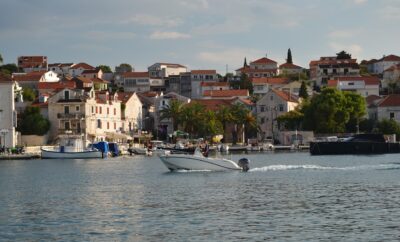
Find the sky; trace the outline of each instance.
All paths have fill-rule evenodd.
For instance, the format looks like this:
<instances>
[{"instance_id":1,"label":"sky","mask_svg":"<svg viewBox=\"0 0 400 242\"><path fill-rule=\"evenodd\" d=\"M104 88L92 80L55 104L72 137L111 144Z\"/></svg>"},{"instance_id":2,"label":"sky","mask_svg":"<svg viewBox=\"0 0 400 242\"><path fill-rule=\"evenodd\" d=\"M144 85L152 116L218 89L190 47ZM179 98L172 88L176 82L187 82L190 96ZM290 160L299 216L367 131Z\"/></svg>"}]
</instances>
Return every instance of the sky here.
<instances>
[{"instance_id":1,"label":"sky","mask_svg":"<svg viewBox=\"0 0 400 242\"><path fill-rule=\"evenodd\" d=\"M64 62L85 62L93 66L108 65L113 69L121 63L129 63L138 71L146 71L147 67L157 62L179 63L187 66L189 70L200 69L214 69L224 76L226 70L231 73L242 66L245 56L248 62L266 56L281 64L285 62L288 48L291 48L294 63L308 69L309 60L319 59L320 56L331 56L343 49L359 60L377 58L391 54L400 55L400 0L229 0L67 0L0 0L0 51L5 63L16 63L17 57L23 55L46 55L49 63Z\"/></svg>"}]
</instances>

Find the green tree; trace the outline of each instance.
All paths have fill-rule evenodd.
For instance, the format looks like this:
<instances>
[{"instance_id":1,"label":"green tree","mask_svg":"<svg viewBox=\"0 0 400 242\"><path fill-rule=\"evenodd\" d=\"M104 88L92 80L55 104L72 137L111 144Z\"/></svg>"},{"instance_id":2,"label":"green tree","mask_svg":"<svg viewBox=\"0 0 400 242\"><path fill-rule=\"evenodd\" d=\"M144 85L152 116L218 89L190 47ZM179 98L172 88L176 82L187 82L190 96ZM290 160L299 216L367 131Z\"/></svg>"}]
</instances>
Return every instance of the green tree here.
<instances>
[{"instance_id":1,"label":"green tree","mask_svg":"<svg viewBox=\"0 0 400 242\"><path fill-rule=\"evenodd\" d=\"M23 97L24 101L29 101L31 102L35 100L36 98L36 92L32 89L28 87L23 89Z\"/></svg>"},{"instance_id":2,"label":"green tree","mask_svg":"<svg viewBox=\"0 0 400 242\"><path fill-rule=\"evenodd\" d=\"M252 83L250 79L247 75L248 74L242 73L241 78L239 84L240 89L245 89L249 90L250 95L254 94L253 93L253 87Z\"/></svg>"},{"instance_id":3,"label":"green tree","mask_svg":"<svg viewBox=\"0 0 400 242\"><path fill-rule=\"evenodd\" d=\"M243 67L245 68L248 67L247 60L245 56Z\"/></svg>"},{"instance_id":4,"label":"green tree","mask_svg":"<svg viewBox=\"0 0 400 242\"><path fill-rule=\"evenodd\" d=\"M396 134L397 139L399 138L400 134L400 127L398 123L395 120L391 119L383 119L377 123L377 130L379 133L386 134Z\"/></svg>"},{"instance_id":5,"label":"green tree","mask_svg":"<svg viewBox=\"0 0 400 242\"><path fill-rule=\"evenodd\" d=\"M4 74L9 75L7 76L11 75L11 74L19 71L19 69L16 64L12 63L13 64L7 64L0 66L0 71Z\"/></svg>"},{"instance_id":6,"label":"green tree","mask_svg":"<svg viewBox=\"0 0 400 242\"><path fill-rule=\"evenodd\" d=\"M23 113L18 121L17 130L21 132L21 134L26 135L43 135L47 133L50 128L50 122L40 114L40 108L38 107L34 107L30 106L25 109L24 113Z\"/></svg>"},{"instance_id":7,"label":"green tree","mask_svg":"<svg viewBox=\"0 0 400 242\"><path fill-rule=\"evenodd\" d=\"M360 95L354 92L343 92L344 95L346 99L346 107L349 114L350 115L348 123L346 125L346 129L348 132L352 132L359 131L359 125L361 120L363 120L366 113L366 102L364 98Z\"/></svg>"},{"instance_id":8,"label":"green tree","mask_svg":"<svg viewBox=\"0 0 400 242\"><path fill-rule=\"evenodd\" d=\"M184 103L183 102L176 99L172 99L168 105L163 109L160 112L160 118L161 120L166 119L171 119L172 121L174 131L175 130L177 130L179 125L181 121L181 117Z\"/></svg>"},{"instance_id":9,"label":"green tree","mask_svg":"<svg viewBox=\"0 0 400 242\"><path fill-rule=\"evenodd\" d=\"M305 103L302 110L304 114L304 118L303 127L307 130L312 130L318 133L333 133L344 132L346 123L350 120L350 115L348 111L346 98L344 94L340 91L336 89L332 88L324 88L320 94L313 96L309 103Z\"/></svg>"},{"instance_id":10,"label":"green tree","mask_svg":"<svg viewBox=\"0 0 400 242\"><path fill-rule=\"evenodd\" d=\"M278 126L287 130L297 130L301 129L301 124L303 120L304 116L305 115L298 110L292 110L277 117Z\"/></svg>"},{"instance_id":11,"label":"green tree","mask_svg":"<svg viewBox=\"0 0 400 242\"><path fill-rule=\"evenodd\" d=\"M195 102L189 104L184 106L180 114L180 119L185 131L192 135L196 137L204 130L204 126L205 126L204 122L207 122L204 117L204 112L205 108L202 104Z\"/></svg>"},{"instance_id":12,"label":"green tree","mask_svg":"<svg viewBox=\"0 0 400 242\"><path fill-rule=\"evenodd\" d=\"M307 91L307 87L305 81L302 81L299 92L299 97L304 98L302 99L306 99L310 96L309 95Z\"/></svg>"},{"instance_id":13,"label":"green tree","mask_svg":"<svg viewBox=\"0 0 400 242\"><path fill-rule=\"evenodd\" d=\"M250 112L244 105L240 103L235 103L237 104L233 104L230 108L230 111L232 115L232 121L234 125L234 129L232 133L233 141L234 144L236 144L238 140L238 135L242 133L242 137L245 136L245 125L247 124L248 118L248 113ZM253 125L255 124L250 124Z\"/></svg>"},{"instance_id":14,"label":"green tree","mask_svg":"<svg viewBox=\"0 0 400 242\"><path fill-rule=\"evenodd\" d=\"M350 54L343 50L343 51L340 52L335 55L337 55L337 59L351 59L351 54Z\"/></svg>"},{"instance_id":15,"label":"green tree","mask_svg":"<svg viewBox=\"0 0 400 242\"><path fill-rule=\"evenodd\" d=\"M101 69L103 73L112 73L112 71L110 67L111 66L104 65L100 65L95 68L97 69Z\"/></svg>"},{"instance_id":16,"label":"green tree","mask_svg":"<svg viewBox=\"0 0 400 242\"><path fill-rule=\"evenodd\" d=\"M0 64L4 63L3 62L3 58L1 54L0 55Z\"/></svg>"},{"instance_id":17,"label":"green tree","mask_svg":"<svg viewBox=\"0 0 400 242\"><path fill-rule=\"evenodd\" d=\"M210 110L206 110L203 116L203 118L201 124L201 136L204 137L213 137L214 135L221 134L223 131L223 127L222 123L218 120L216 112Z\"/></svg>"},{"instance_id":18,"label":"green tree","mask_svg":"<svg viewBox=\"0 0 400 242\"><path fill-rule=\"evenodd\" d=\"M133 71L133 67L129 64L125 63L121 63L119 66L119 67L124 69L128 72L132 72Z\"/></svg>"},{"instance_id":19,"label":"green tree","mask_svg":"<svg viewBox=\"0 0 400 242\"><path fill-rule=\"evenodd\" d=\"M293 64L291 50L289 47L287 55L286 63Z\"/></svg>"}]
</instances>

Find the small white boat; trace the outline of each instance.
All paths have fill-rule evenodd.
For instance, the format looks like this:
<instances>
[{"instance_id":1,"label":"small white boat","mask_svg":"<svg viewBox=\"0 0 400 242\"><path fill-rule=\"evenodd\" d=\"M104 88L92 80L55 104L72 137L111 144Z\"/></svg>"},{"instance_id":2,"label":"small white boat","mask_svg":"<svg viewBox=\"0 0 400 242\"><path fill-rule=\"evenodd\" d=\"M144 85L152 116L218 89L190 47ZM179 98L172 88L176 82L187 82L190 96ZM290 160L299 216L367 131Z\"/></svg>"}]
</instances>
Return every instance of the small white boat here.
<instances>
[{"instance_id":1,"label":"small white boat","mask_svg":"<svg viewBox=\"0 0 400 242\"><path fill-rule=\"evenodd\" d=\"M243 158L239 160L238 164L231 160L220 158L212 158L204 157L200 150L196 148L194 155L186 154L169 154L161 155L160 158L164 164L170 171L183 170L198 170L221 171L233 170L244 171L249 171L249 162L247 158Z\"/></svg>"},{"instance_id":2,"label":"small white boat","mask_svg":"<svg viewBox=\"0 0 400 242\"><path fill-rule=\"evenodd\" d=\"M76 136L68 136L64 137L60 137L60 145L53 149L41 149L41 157L44 159L82 159L103 158L103 154L100 150L94 149L87 149L83 148L82 137Z\"/></svg>"}]
</instances>

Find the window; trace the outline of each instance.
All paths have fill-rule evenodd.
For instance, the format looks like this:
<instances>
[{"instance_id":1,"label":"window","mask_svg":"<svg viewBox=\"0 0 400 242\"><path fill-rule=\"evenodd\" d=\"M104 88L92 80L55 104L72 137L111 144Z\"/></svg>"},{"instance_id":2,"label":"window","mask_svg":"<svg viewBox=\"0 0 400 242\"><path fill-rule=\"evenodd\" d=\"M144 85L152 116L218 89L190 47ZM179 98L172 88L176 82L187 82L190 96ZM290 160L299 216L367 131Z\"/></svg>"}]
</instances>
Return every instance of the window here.
<instances>
[{"instance_id":1,"label":"window","mask_svg":"<svg viewBox=\"0 0 400 242\"><path fill-rule=\"evenodd\" d=\"M263 124L265 123L265 118L263 117L260 119L260 123Z\"/></svg>"},{"instance_id":2,"label":"window","mask_svg":"<svg viewBox=\"0 0 400 242\"><path fill-rule=\"evenodd\" d=\"M273 95L271 95L270 98L271 102L273 99Z\"/></svg>"},{"instance_id":3,"label":"window","mask_svg":"<svg viewBox=\"0 0 400 242\"><path fill-rule=\"evenodd\" d=\"M75 107L77 112L81 111L80 110L80 106L77 106Z\"/></svg>"},{"instance_id":4,"label":"window","mask_svg":"<svg viewBox=\"0 0 400 242\"><path fill-rule=\"evenodd\" d=\"M97 128L101 129L102 128L102 124L100 119L98 119L97 122Z\"/></svg>"},{"instance_id":5,"label":"window","mask_svg":"<svg viewBox=\"0 0 400 242\"><path fill-rule=\"evenodd\" d=\"M263 106L260 107L260 112L264 112L265 111L265 107Z\"/></svg>"},{"instance_id":6,"label":"window","mask_svg":"<svg viewBox=\"0 0 400 242\"><path fill-rule=\"evenodd\" d=\"M114 108L114 115L116 115L116 108Z\"/></svg>"},{"instance_id":7,"label":"window","mask_svg":"<svg viewBox=\"0 0 400 242\"><path fill-rule=\"evenodd\" d=\"M284 111L284 106L285 105L281 104L279 106L279 111L282 111L280 112Z\"/></svg>"},{"instance_id":8,"label":"window","mask_svg":"<svg viewBox=\"0 0 400 242\"><path fill-rule=\"evenodd\" d=\"M107 129L109 129L109 122L107 122Z\"/></svg>"},{"instance_id":9,"label":"window","mask_svg":"<svg viewBox=\"0 0 400 242\"><path fill-rule=\"evenodd\" d=\"M98 107L96 105L96 113L98 113Z\"/></svg>"},{"instance_id":10,"label":"window","mask_svg":"<svg viewBox=\"0 0 400 242\"><path fill-rule=\"evenodd\" d=\"M114 121L114 130L116 130L116 123Z\"/></svg>"},{"instance_id":11,"label":"window","mask_svg":"<svg viewBox=\"0 0 400 242\"><path fill-rule=\"evenodd\" d=\"M99 107L99 113L102 114L102 107Z\"/></svg>"},{"instance_id":12,"label":"window","mask_svg":"<svg viewBox=\"0 0 400 242\"><path fill-rule=\"evenodd\" d=\"M70 130L70 122L65 122L64 124L65 130Z\"/></svg>"},{"instance_id":13,"label":"window","mask_svg":"<svg viewBox=\"0 0 400 242\"><path fill-rule=\"evenodd\" d=\"M65 90L67 91L64 91L64 98L65 100L69 100L69 91Z\"/></svg>"},{"instance_id":14,"label":"window","mask_svg":"<svg viewBox=\"0 0 400 242\"><path fill-rule=\"evenodd\" d=\"M94 106L91 107L92 115L94 112Z\"/></svg>"},{"instance_id":15,"label":"window","mask_svg":"<svg viewBox=\"0 0 400 242\"><path fill-rule=\"evenodd\" d=\"M107 116L109 113L109 108L107 106Z\"/></svg>"},{"instance_id":16,"label":"window","mask_svg":"<svg viewBox=\"0 0 400 242\"><path fill-rule=\"evenodd\" d=\"M69 114L69 106L64 106L64 112L65 114Z\"/></svg>"},{"instance_id":17,"label":"window","mask_svg":"<svg viewBox=\"0 0 400 242\"><path fill-rule=\"evenodd\" d=\"M390 112L390 119L394 119L395 117L395 116L394 112Z\"/></svg>"}]
</instances>

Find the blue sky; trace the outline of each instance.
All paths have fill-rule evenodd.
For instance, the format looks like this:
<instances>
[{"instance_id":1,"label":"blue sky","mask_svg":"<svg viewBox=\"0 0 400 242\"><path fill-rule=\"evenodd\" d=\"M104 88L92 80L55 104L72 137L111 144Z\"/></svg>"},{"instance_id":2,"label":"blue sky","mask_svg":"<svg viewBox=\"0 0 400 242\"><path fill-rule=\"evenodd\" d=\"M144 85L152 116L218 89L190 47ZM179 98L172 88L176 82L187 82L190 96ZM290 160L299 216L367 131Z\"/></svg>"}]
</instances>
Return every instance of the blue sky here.
<instances>
[{"instance_id":1,"label":"blue sky","mask_svg":"<svg viewBox=\"0 0 400 242\"><path fill-rule=\"evenodd\" d=\"M266 55L280 64L284 62L288 48L291 48L294 62L306 68L310 60L325 56L333 55L343 49L349 52L359 60L377 58L390 54L400 55L400 0L285 0L274 1L264 0L115 0L111 1L99 0L2 0L0 10L0 51L5 63L16 62L17 56L24 55L47 55L50 63L59 62L76 62L83 61L95 66L103 64L113 67L121 63L129 63L138 71L142 71L155 62L167 62L183 64L190 69L215 69L224 75L227 64L230 72L242 66L244 57L251 61Z\"/></svg>"}]
</instances>

